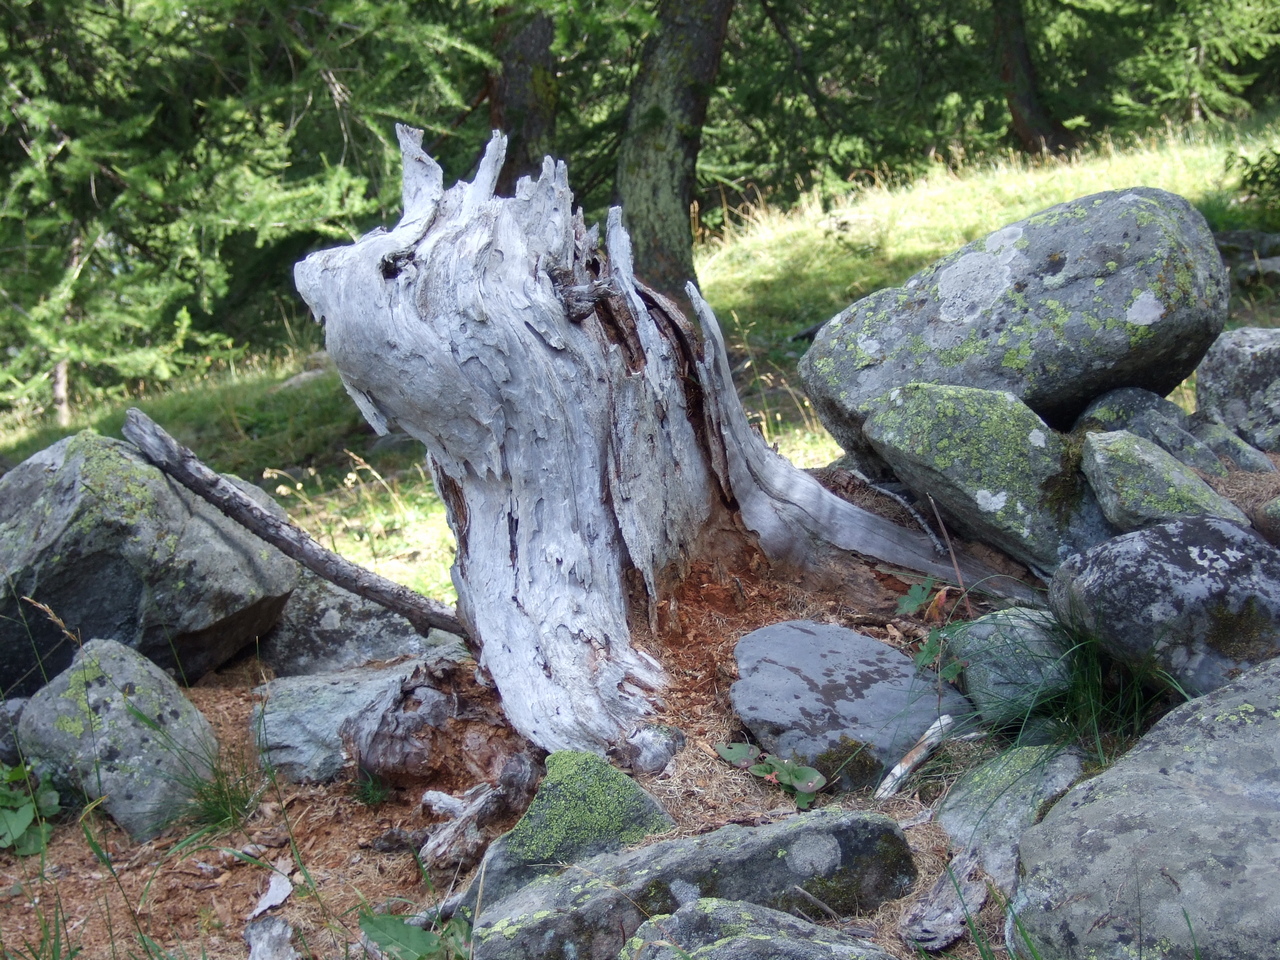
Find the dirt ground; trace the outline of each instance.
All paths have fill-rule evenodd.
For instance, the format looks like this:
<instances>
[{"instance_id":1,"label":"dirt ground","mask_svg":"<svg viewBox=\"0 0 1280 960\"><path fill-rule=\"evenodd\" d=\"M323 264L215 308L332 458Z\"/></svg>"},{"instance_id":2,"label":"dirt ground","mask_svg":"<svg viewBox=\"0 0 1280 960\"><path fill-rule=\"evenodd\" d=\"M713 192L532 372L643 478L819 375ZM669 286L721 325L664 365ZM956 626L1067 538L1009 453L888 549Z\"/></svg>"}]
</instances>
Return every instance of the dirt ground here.
<instances>
[{"instance_id":1,"label":"dirt ground","mask_svg":"<svg viewBox=\"0 0 1280 960\"><path fill-rule=\"evenodd\" d=\"M376 806L361 802L357 781L351 776L326 786L269 783L255 812L241 828L202 838L189 827L174 827L150 842L135 845L100 811L81 812L59 821L44 857L18 858L0 851L0 955L62 960L74 947L82 960L147 956L245 958L244 928L276 874L290 878L285 901L266 912L285 918L296 932L294 944L305 958L363 957L359 927L361 912L411 912L439 899L470 879L461 875L435 888L423 875L412 850L386 843L393 831L420 831L434 822L419 801L424 789L465 790L466 784L417 783L397 786ZM728 823L760 824L795 810L787 796L717 758L713 745L743 737L728 704L728 688L736 677L732 649L738 638L756 627L791 619L812 619L848 625L912 653L929 630L928 618L945 619L959 600L949 593L921 617L897 616L896 602L914 580L867 562L857 572L857 604L840 595L813 595L786 581L766 577L717 579L711 571L695 571L668 612L671 628L655 652L663 659L673 681L659 719L684 729L690 743L663 775L641 781L674 816L680 834L698 834ZM234 759L251 750L250 721L255 687L271 676L254 658L207 677L186 693L216 730L225 756ZM818 803L885 811L905 824L920 873L917 890L928 889L947 861L946 837L925 815L946 784L918 778L898 798L880 803L864 795L821 796ZM896 934L895 922L911 901L910 897L846 922L848 932L874 938L884 950L904 959L917 956ZM990 905L981 917L989 942L1000 943L998 910ZM963 960L979 954L964 943L948 955ZM984 610L959 611L964 620Z\"/></svg>"}]
</instances>

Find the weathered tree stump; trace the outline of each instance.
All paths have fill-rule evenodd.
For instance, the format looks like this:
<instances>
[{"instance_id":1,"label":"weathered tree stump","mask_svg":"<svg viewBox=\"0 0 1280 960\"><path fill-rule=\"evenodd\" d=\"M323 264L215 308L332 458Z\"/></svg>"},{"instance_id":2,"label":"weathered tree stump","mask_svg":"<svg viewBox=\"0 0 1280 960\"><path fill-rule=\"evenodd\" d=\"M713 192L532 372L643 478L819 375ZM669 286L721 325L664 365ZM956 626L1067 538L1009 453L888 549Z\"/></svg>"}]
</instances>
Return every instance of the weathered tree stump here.
<instances>
[{"instance_id":1,"label":"weathered tree stump","mask_svg":"<svg viewBox=\"0 0 1280 960\"><path fill-rule=\"evenodd\" d=\"M520 180L514 199L493 196L506 142L495 134L473 181L443 190L441 168L421 149L421 131L397 128L404 157L404 217L392 231L375 230L353 245L315 253L295 267L296 284L326 331L327 347L352 398L379 433L396 424L423 443L459 547L453 573L461 617L482 646L482 657L514 726L542 748L604 751L624 741L660 697L667 680L659 662L632 638L659 629L667 597L695 561L710 561L730 574L762 559L800 570L827 571L848 551L946 578L952 575L951 561L936 556L926 538L841 501L769 448L747 422L730 379L722 337L712 312L690 284L702 337L674 305L636 281L619 209L609 214L604 252L573 206L565 165L546 159L538 181ZM970 563L967 574L977 580L986 573Z\"/></svg>"}]
</instances>

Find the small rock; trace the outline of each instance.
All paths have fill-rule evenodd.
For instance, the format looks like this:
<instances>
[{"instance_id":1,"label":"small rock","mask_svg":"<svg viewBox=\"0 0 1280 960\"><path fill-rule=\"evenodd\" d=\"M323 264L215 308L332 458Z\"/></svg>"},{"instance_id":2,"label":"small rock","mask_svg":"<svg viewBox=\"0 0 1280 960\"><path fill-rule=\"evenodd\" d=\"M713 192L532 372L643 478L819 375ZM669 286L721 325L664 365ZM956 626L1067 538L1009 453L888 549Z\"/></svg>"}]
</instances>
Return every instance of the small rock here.
<instances>
[{"instance_id":1,"label":"small rock","mask_svg":"<svg viewBox=\"0 0 1280 960\"><path fill-rule=\"evenodd\" d=\"M1190 516L1215 516L1243 526L1249 526L1249 520L1241 510L1219 495L1192 471L1160 447L1127 431L1087 433L1084 441L1082 468L1109 522L1122 531L1130 531L1155 523Z\"/></svg>"},{"instance_id":2,"label":"small rock","mask_svg":"<svg viewBox=\"0 0 1280 960\"><path fill-rule=\"evenodd\" d=\"M66 669L30 698L19 721L18 738L23 752L60 793L76 792L92 800L104 797L103 808L134 840L150 839L168 823L199 781L207 778L219 749L210 725L165 673L143 655L115 641L96 639L84 644Z\"/></svg>"},{"instance_id":3,"label":"small rock","mask_svg":"<svg viewBox=\"0 0 1280 960\"><path fill-rule=\"evenodd\" d=\"M964 663L965 690L985 722L998 727L1026 721L1038 704L1059 694L1070 682L1065 649L1055 620L1045 612L1023 608L1012 608L987 615L948 632L948 655Z\"/></svg>"}]
</instances>

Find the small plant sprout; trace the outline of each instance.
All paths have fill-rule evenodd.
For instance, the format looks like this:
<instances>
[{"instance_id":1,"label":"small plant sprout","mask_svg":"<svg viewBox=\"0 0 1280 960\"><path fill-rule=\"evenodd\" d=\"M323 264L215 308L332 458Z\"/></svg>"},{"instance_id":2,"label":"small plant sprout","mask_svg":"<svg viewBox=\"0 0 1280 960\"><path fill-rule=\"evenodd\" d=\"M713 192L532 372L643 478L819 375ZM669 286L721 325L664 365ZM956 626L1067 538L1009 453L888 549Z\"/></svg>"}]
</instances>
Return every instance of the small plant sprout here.
<instances>
[{"instance_id":1,"label":"small plant sprout","mask_svg":"<svg viewBox=\"0 0 1280 960\"><path fill-rule=\"evenodd\" d=\"M0 849L12 848L15 854L26 857L45 851L52 828L46 821L60 811L59 797L56 791L38 784L29 766L20 764L12 768L0 762Z\"/></svg>"},{"instance_id":2,"label":"small plant sprout","mask_svg":"<svg viewBox=\"0 0 1280 960\"><path fill-rule=\"evenodd\" d=\"M816 769L763 752L756 746L745 743L717 744L715 748L720 757L729 763L781 788L793 797L797 807L802 810L807 809L827 782L826 778Z\"/></svg>"}]
</instances>

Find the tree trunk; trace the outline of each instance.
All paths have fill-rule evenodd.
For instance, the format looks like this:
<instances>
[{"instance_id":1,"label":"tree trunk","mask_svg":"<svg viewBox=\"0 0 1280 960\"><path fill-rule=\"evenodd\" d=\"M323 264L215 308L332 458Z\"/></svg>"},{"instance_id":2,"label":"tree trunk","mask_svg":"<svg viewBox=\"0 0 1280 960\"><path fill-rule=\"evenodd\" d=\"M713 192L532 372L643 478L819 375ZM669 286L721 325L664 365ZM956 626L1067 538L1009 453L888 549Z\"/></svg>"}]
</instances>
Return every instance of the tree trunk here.
<instances>
[{"instance_id":1,"label":"tree trunk","mask_svg":"<svg viewBox=\"0 0 1280 960\"><path fill-rule=\"evenodd\" d=\"M1001 71L1014 133L1025 150L1032 153L1055 153L1069 150L1076 145L1076 138L1047 112L1039 100L1036 75L1027 38L1022 0L991 0Z\"/></svg>"},{"instance_id":2,"label":"tree trunk","mask_svg":"<svg viewBox=\"0 0 1280 960\"><path fill-rule=\"evenodd\" d=\"M671 592L692 564L702 559L731 571L761 560L819 571L849 550L945 578L952 572L921 534L899 528L832 495L763 444L738 403L717 321L691 283L687 289L706 333L703 341L672 303L634 280L630 242L617 207L610 212L604 252L573 209L565 165L546 159L537 182L521 181L512 200L493 196L505 142L495 135L473 182L443 191L441 169L421 150L421 132L403 128L405 215L392 232L374 231L352 246L315 253L294 269L298 288L326 329L326 344L354 401L379 433L395 423L423 442L459 548L453 572L459 607L514 726L542 748L606 751L632 734L667 684L660 662L631 640L656 635ZM971 563L965 573L975 581L986 573Z\"/></svg>"},{"instance_id":3,"label":"tree trunk","mask_svg":"<svg viewBox=\"0 0 1280 960\"><path fill-rule=\"evenodd\" d=\"M69 427L71 423L71 411L69 397L69 362L66 358L56 362L53 368L52 379L52 400L55 411L58 426L64 428Z\"/></svg>"},{"instance_id":4,"label":"tree trunk","mask_svg":"<svg viewBox=\"0 0 1280 960\"><path fill-rule=\"evenodd\" d=\"M658 26L646 41L631 89L623 137L619 150L615 189L632 242L635 274L662 293L682 301L685 283L694 276L690 216L702 130L727 31L733 0L663 0L658 10Z\"/></svg>"},{"instance_id":5,"label":"tree trunk","mask_svg":"<svg viewBox=\"0 0 1280 960\"><path fill-rule=\"evenodd\" d=\"M542 157L551 151L557 104L557 85L551 48L555 33L553 20L543 12L519 18L508 8L499 8L494 35L494 47L501 55L500 69L490 76L490 127L508 135L508 152L495 189L499 196L511 196L518 178L536 174L541 166Z\"/></svg>"}]
</instances>

